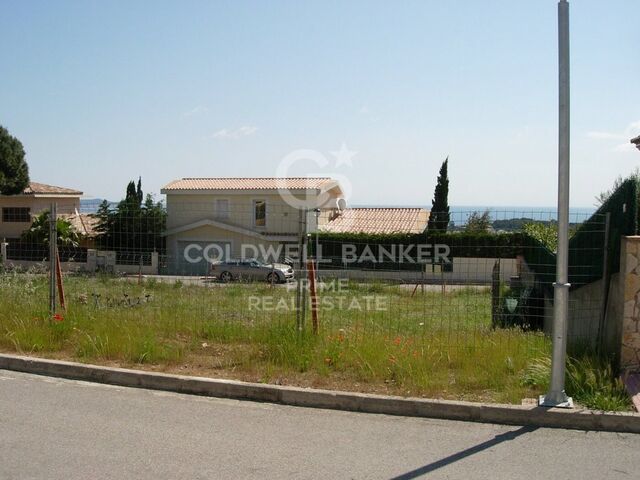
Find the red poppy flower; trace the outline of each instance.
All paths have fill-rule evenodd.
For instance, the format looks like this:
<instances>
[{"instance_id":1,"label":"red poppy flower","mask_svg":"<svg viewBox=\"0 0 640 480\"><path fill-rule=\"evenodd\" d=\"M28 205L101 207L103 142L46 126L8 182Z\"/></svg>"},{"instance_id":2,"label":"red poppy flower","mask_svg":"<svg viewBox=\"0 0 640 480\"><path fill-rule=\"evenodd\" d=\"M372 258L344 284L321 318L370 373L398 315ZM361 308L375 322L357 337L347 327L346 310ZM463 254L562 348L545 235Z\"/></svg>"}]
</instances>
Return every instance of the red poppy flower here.
<instances>
[{"instance_id":1,"label":"red poppy flower","mask_svg":"<svg viewBox=\"0 0 640 480\"><path fill-rule=\"evenodd\" d=\"M55 314L54 313L53 318L56 322L62 322L64 319L65 318L61 315L59 314Z\"/></svg>"}]
</instances>

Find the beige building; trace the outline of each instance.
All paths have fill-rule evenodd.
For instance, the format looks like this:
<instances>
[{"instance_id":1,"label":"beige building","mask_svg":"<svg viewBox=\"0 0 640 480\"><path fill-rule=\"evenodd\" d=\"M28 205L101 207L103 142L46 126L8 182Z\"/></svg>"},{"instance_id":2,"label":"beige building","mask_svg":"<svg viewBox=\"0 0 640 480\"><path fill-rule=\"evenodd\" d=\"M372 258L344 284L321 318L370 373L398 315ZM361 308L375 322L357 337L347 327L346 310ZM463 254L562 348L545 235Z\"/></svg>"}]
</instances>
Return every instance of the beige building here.
<instances>
[{"instance_id":1,"label":"beige building","mask_svg":"<svg viewBox=\"0 0 640 480\"><path fill-rule=\"evenodd\" d=\"M428 213L425 209L383 208L347 208L339 182L327 177L310 178L306 177L274 178L256 178L185 178L171 182L160 191L166 195L167 219L167 265L170 273L187 274L206 274L209 261L219 258L281 258L294 250L304 222L308 232L320 231L382 233L407 232L422 232L426 227Z\"/></svg>"},{"instance_id":2,"label":"beige building","mask_svg":"<svg viewBox=\"0 0 640 480\"><path fill-rule=\"evenodd\" d=\"M78 216L80 207L80 198L83 192L71 189L34 182L30 182L28 187L19 195L0 195L0 239L4 238L9 240L19 238L23 232L29 228L34 217L43 211L48 210L54 201L57 205L57 214L72 217Z\"/></svg>"},{"instance_id":3,"label":"beige building","mask_svg":"<svg viewBox=\"0 0 640 480\"><path fill-rule=\"evenodd\" d=\"M342 202L342 192L338 183L330 178L185 178L168 183L161 191L166 196L167 218L167 250L169 271L177 273L207 273L207 260L218 258L256 258L281 257L296 243L301 225L300 210L318 208L322 215L309 212L307 219L309 232L315 230L317 221L323 221L339 209Z\"/></svg>"}]
</instances>

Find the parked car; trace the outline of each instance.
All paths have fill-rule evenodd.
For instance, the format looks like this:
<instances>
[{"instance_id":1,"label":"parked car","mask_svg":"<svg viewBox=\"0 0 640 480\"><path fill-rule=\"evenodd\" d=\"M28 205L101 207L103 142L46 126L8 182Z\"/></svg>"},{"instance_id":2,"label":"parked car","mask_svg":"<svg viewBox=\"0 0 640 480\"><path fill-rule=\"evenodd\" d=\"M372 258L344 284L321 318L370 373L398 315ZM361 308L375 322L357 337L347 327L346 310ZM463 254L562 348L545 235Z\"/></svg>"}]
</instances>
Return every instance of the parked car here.
<instances>
[{"instance_id":1,"label":"parked car","mask_svg":"<svg viewBox=\"0 0 640 480\"><path fill-rule=\"evenodd\" d=\"M294 271L292 267L288 265L279 263L267 264L254 259L248 260L232 260L214 262L211 266L211 274L216 277L222 282L228 282L234 280L252 280L265 281L271 283L283 283L294 279Z\"/></svg>"},{"instance_id":2,"label":"parked car","mask_svg":"<svg viewBox=\"0 0 640 480\"><path fill-rule=\"evenodd\" d=\"M293 268L295 264L295 261L291 258L287 256L283 256L281 261L280 263L284 264Z\"/></svg>"}]
</instances>

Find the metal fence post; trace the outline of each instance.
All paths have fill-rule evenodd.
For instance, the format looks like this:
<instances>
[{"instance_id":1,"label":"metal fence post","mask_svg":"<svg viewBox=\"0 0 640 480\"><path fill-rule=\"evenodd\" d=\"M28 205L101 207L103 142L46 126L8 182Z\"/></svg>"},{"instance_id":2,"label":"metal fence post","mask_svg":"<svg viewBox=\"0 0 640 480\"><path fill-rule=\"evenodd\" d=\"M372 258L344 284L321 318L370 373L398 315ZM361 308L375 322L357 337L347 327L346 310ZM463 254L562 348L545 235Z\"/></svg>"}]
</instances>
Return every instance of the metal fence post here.
<instances>
[{"instance_id":1,"label":"metal fence post","mask_svg":"<svg viewBox=\"0 0 640 480\"><path fill-rule=\"evenodd\" d=\"M304 291L303 284L305 276L303 275L304 263L306 260L306 255L304 255L304 251L306 243L306 230L305 225L306 221L304 209L300 208L298 212L298 277L296 281L296 324L298 332L302 332L304 320L304 305L303 307L305 293Z\"/></svg>"},{"instance_id":2,"label":"metal fence post","mask_svg":"<svg viewBox=\"0 0 640 480\"><path fill-rule=\"evenodd\" d=\"M603 268L602 279L603 287L601 309L598 328L597 344L596 345L598 352L605 352L604 338L605 324L606 319L610 284L609 259L609 238L610 232L611 212L606 212L605 217L605 224L603 248Z\"/></svg>"},{"instance_id":3,"label":"metal fence post","mask_svg":"<svg viewBox=\"0 0 640 480\"><path fill-rule=\"evenodd\" d=\"M494 264L492 271L491 282L491 290L492 320L492 325L494 328L502 325L501 319L500 308L501 299L500 296L500 259L497 259Z\"/></svg>"},{"instance_id":4,"label":"metal fence post","mask_svg":"<svg viewBox=\"0 0 640 480\"><path fill-rule=\"evenodd\" d=\"M7 249L8 243L6 242L6 238L3 238L1 243L0 241L0 264L3 264L7 262Z\"/></svg>"},{"instance_id":5,"label":"metal fence post","mask_svg":"<svg viewBox=\"0 0 640 480\"><path fill-rule=\"evenodd\" d=\"M303 211L303 217L301 241L302 242L301 263L301 268L306 274L308 255L308 220L309 210L305 207ZM306 320L306 316L308 291L308 282L306 284L306 288L302 288L301 305L301 321L302 329L304 329L304 325ZM308 275L304 275L303 277L308 281Z\"/></svg>"},{"instance_id":6,"label":"metal fence post","mask_svg":"<svg viewBox=\"0 0 640 480\"><path fill-rule=\"evenodd\" d=\"M54 315L56 310L56 268L57 246L57 207L56 203L51 203L49 214L49 271L50 275L49 282L49 306L51 315Z\"/></svg>"},{"instance_id":7,"label":"metal fence post","mask_svg":"<svg viewBox=\"0 0 640 480\"><path fill-rule=\"evenodd\" d=\"M558 4L559 88L559 136L558 187L558 243L556 273L556 281L554 285L554 310L552 360L550 389L546 395L540 397L539 404L543 406L571 408L573 406L571 398L566 395L565 390L566 352L569 290L568 272L569 208L570 167L570 117L569 10L569 3L565 0L560 0Z\"/></svg>"},{"instance_id":8,"label":"metal fence post","mask_svg":"<svg viewBox=\"0 0 640 480\"><path fill-rule=\"evenodd\" d=\"M309 258L308 263L308 272L309 288L311 299L312 327L313 334L317 335L319 330L318 309L318 303L316 287L315 274L315 268L314 264L315 260Z\"/></svg>"}]
</instances>

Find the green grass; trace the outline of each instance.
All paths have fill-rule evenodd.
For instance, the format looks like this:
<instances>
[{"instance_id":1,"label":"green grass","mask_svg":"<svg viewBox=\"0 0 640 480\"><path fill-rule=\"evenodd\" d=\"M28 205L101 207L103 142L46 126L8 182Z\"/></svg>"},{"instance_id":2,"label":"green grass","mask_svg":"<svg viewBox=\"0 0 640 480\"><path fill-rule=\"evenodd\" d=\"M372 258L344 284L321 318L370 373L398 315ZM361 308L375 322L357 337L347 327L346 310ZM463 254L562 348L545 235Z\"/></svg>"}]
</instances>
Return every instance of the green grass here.
<instances>
[{"instance_id":1,"label":"green grass","mask_svg":"<svg viewBox=\"0 0 640 480\"><path fill-rule=\"evenodd\" d=\"M610 361L592 352L585 351L576 354L568 359L566 367L565 388L568 395L572 397L575 402L592 409L608 411L622 411L631 409L631 400L625 389L623 382L615 375ZM522 380L524 385L534 386L546 391L549 387L551 364L550 358L546 357L531 363L524 373Z\"/></svg>"},{"instance_id":2,"label":"green grass","mask_svg":"<svg viewBox=\"0 0 640 480\"><path fill-rule=\"evenodd\" d=\"M439 291L411 294L413 289L383 284L346 283L339 291L321 292L320 335L312 335L310 314L301 333L296 329L296 314L291 308L295 292L282 287L273 288L265 284L240 284L199 286L148 281L142 284L109 277L66 276L65 285L68 307L61 322L50 318L47 311L47 284L44 276L6 273L0 276L0 346L3 350L97 363L111 363L172 371L181 367L201 375L224 376L248 380L408 395L517 403L544 391L544 384L522 380L550 351L550 341L540 333L491 329L491 301L487 290L460 289L443 294ZM375 309L375 296L384 308Z\"/></svg>"}]
</instances>

